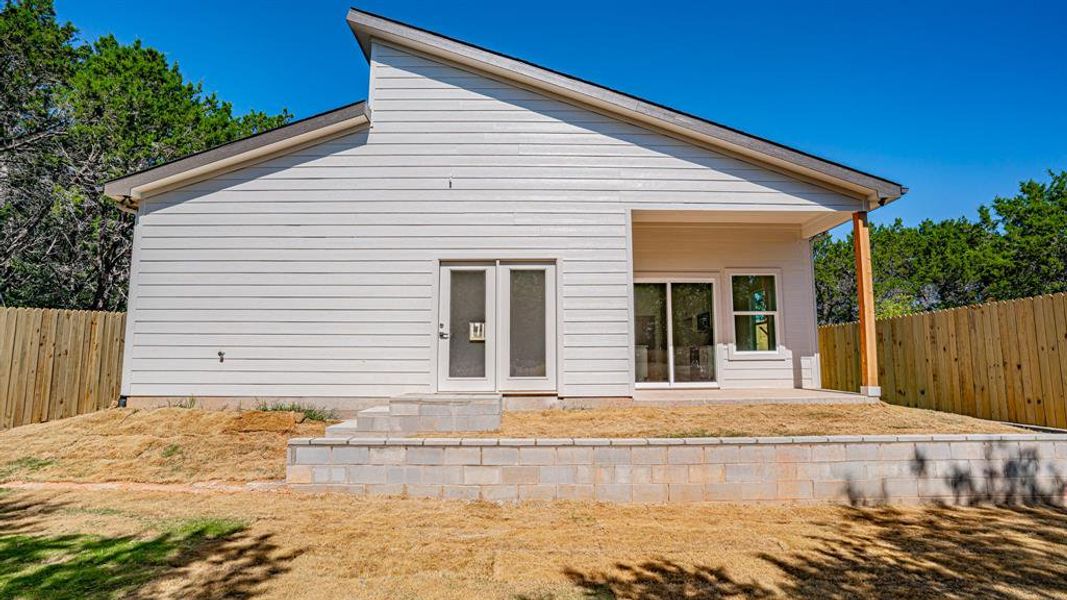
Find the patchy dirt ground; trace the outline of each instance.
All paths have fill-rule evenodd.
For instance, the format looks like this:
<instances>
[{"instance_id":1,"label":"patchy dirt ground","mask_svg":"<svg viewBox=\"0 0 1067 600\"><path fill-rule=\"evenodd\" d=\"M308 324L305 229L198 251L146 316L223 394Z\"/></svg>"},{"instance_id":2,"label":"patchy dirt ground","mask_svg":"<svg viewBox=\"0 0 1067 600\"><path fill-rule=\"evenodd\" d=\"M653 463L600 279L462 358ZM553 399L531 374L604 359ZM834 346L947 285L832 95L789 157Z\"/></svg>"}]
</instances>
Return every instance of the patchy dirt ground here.
<instances>
[{"instance_id":1,"label":"patchy dirt ground","mask_svg":"<svg viewBox=\"0 0 1067 600\"><path fill-rule=\"evenodd\" d=\"M264 597L269 598L627 599L660 600L679 598L1044 598L1067 597L1067 513L1049 508L960 508L854 509L842 507L703 506L625 506L584 503L530 503L510 505L405 499L363 499L342 495L311 496L282 492L66 491L52 488L45 491L9 490L0 492L0 555L5 556L0 579L0 597L76 598L90 590L99 597L172 598Z\"/></svg>"},{"instance_id":2,"label":"patchy dirt ground","mask_svg":"<svg viewBox=\"0 0 1067 600\"><path fill-rule=\"evenodd\" d=\"M155 410L115 409L45 423L24 426L0 433L0 480L100 482L104 481L179 482L227 481L236 482L284 478L285 451L288 437L323 435L325 426L322 422L303 422L301 413L261 411L208 411L196 409L164 408Z\"/></svg>"},{"instance_id":3,"label":"patchy dirt ground","mask_svg":"<svg viewBox=\"0 0 1067 600\"><path fill-rule=\"evenodd\" d=\"M994 422L960 415L879 403L866 405L729 405L669 408L649 407L531 412L508 412L503 415L501 429L497 431L459 434L468 437L734 437L761 436L915 434L930 433L1026 433L1020 429Z\"/></svg>"}]
</instances>

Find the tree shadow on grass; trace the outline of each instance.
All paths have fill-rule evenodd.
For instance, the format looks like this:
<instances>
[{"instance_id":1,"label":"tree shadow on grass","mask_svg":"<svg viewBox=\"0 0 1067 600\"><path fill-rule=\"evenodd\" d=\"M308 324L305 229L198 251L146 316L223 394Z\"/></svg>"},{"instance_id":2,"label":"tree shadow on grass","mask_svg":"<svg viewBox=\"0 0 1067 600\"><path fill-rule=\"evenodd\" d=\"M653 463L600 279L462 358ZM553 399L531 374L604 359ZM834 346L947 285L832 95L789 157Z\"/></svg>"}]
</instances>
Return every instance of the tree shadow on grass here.
<instances>
[{"instance_id":1,"label":"tree shadow on grass","mask_svg":"<svg viewBox=\"0 0 1067 600\"><path fill-rule=\"evenodd\" d=\"M816 548L788 553L762 554L759 558L777 567L782 576L773 583L761 581L742 583L731 578L722 567L680 564L663 559L635 564L617 564L612 572L566 570L564 574L591 599L617 599L639 600L784 597L831 599L858 598L976 598L1067 597L1067 512L1063 507L1067 482L1056 459L1044 459L1035 447L991 443L983 445L983 460L932 459L918 449L908 465L917 485L942 503L902 510L885 505L894 500L887 478L846 482L844 491L850 504L815 538Z\"/></svg>"},{"instance_id":2,"label":"tree shadow on grass","mask_svg":"<svg viewBox=\"0 0 1067 600\"><path fill-rule=\"evenodd\" d=\"M173 523L152 536L107 536L80 534L48 535L41 526L47 516L65 508L61 503L28 501L0 496L0 598L82 599L123 597L146 598L164 595L189 599L248 597L254 596L268 579L288 571L288 564L299 552L282 553L269 534L250 536L243 522L226 519L194 519Z\"/></svg>"},{"instance_id":3,"label":"tree shadow on grass","mask_svg":"<svg viewBox=\"0 0 1067 600\"><path fill-rule=\"evenodd\" d=\"M786 556L762 555L763 559L777 566L788 577L782 588L786 596L810 598L994 598L1051 597L1067 595L1067 513L1055 507L987 507L955 508L945 506L903 511L887 507L871 509L849 509L830 535L819 538L818 549Z\"/></svg>"},{"instance_id":4,"label":"tree shadow on grass","mask_svg":"<svg viewBox=\"0 0 1067 600\"><path fill-rule=\"evenodd\" d=\"M1067 511L1053 506L991 506L969 507L930 506L921 508L841 508L841 512L814 538L814 549L762 554L757 557L775 566L781 574L775 581L739 581L721 567L682 564L666 560L647 561L639 564L617 564L611 572L567 570L563 574L591 600L625 599L642 600L788 597L820 599L975 598L1001 599L1067 597Z\"/></svg>"},{"instance_id":5,"label":"tree shadow on grass","mask_svg":"<svg viewBox=\"0 0 1067 600\"><path fill-rule=\"evenodd\" d=\"M616 563L614 573L598 571L585 573L569 569L563 573L591 600L627 599L656 600L708 600L733 597L756 598L774 597L773 591L757 583L744 583L736 581L726 574L725 569L700 566L690 567L668 560L654 560L635 565Z\"/></svg>"}]
</instances>

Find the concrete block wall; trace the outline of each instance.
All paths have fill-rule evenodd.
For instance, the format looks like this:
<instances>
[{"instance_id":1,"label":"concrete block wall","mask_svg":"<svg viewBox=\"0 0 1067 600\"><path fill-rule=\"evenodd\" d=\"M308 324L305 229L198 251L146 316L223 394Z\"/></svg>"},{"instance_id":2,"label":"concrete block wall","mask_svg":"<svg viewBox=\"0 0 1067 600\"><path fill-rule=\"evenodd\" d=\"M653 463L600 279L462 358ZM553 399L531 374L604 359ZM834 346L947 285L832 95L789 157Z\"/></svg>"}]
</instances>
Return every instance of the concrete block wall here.
<instances>
[{"instance_id":1,"label":"concrete block wall","mask_svg":"<svg viewBox=\"0 0 1067 600\"><path fill-rule=\"evenodd\" d=\"M579 499L626 503L671 503L704 502L801 503L847 502L855 505L928 502L969 503L979 501L1064 503L1067 486L1067 435L1025 434L1021 435L936 435L726 438L547 439L465 438L342 438L292 439L288 448L287 482L296 489L345 491L360 494L515 501L529 499Z\"/></svg>"}]
</instances>

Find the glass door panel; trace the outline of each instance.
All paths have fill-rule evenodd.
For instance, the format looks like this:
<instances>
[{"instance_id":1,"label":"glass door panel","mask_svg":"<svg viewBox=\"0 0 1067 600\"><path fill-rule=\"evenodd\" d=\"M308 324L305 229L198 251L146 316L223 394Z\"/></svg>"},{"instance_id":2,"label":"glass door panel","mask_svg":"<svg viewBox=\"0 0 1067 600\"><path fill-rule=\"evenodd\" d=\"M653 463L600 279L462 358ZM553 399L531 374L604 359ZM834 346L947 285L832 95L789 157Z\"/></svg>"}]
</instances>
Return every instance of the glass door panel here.
<instances>
[{"instance_id":1,"label":"glass door panel","mask_svg":"<svg viewBox=\"0 0 1067 600\"><path fill-rule=\"evenodd\" d=\"M636 283L634 287L635 327L635 376L638 383L669 381L669 371L667 307L667 285L663 283Z\"/></svg>"},{"instance_id":2,"label":"glass door panel","mask_svg":"<svg viewBox=\"0 0 1067 600\"><path fill-rule=\"evenodd\" d=\"M500 391L533 392L556 390L556 336L557 332L556 313L556 268L554 264L517 262L501 262L499 269L499 308L502 335L498 368L500 375L499 387Z\"/></svg>"},{"instance_id":3,"label":"glass door panel","mask_svg":"<svg viewBox=\"0 0 1067 600\"><path fill-rule=\"evenodd\" d=\"M486 350L484 329L486 321L486 270L452 270L450 274L449 355L449 378L484 378L486 374ZM477 336L479 327L482 333Z\"/></svg>"},{"instance_id":4,"label":"glass door panel","mask_svg":"<svg viewBox=\"0 0 1067 600\"><path fill-rule=\"evenodd\" d=\"M509 373L511 377L545 377L547 372L546 289L546 272L542 269L509 269L509 287L510 303L509 318L510 326L509 357Z\"/></svg>"},{"instance_id":5,"label":"glass door panel","mask_svg":"<svg viewBox=\"0 0 1067 600\"><path fill-rule=\"evenodd\" d=\"M673 382L683 383L715 381L713 297L713 287L711 283L671 283L670 288L673 358Z\"/></svg>"}]
</instances>

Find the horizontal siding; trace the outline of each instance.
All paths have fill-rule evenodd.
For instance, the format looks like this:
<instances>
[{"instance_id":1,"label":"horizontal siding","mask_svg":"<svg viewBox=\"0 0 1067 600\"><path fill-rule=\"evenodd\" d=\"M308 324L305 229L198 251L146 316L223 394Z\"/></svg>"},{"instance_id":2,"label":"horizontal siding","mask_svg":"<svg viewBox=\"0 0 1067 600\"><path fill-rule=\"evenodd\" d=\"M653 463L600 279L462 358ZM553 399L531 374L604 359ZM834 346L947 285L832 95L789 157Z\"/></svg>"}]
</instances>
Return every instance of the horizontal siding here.
<instances>
[{"instance_id":1,"label":"horizontal siding","mask_svg":"<svg viewBox=\"0 0 1067 600\"><path fill-rule=\"evenodd\" d=\"M179 359L175 358L137 358L132 360L132 371L156 371L195 372L202 371L222 373L234 373L289 372L306 368L307 364L304 360L294 359L260 359L238 358L227 356L223 362L211 357ZM419 373L425 368L425 361L381 358L383 359L320 359L315 362L315 372L345 373L354 370L369 370L377 372Z\"/></svg>"},{"instance_id":2,"label":"horizontal siding","mask_svg":"<svg viewBox=\"0 0 1067 600\"><path fill-rule=\"evenodd\" d=\"M428 345L380 347L361 347L330 345L305 346L300 346L299 355L301 359L358 361L373 360L377 361L386 360L430 360L431 349ZM145 359L176 359L217 360L215 346L211 344L187 344L141 345L138 356L134 361ZM227 360L282 359L291 361L294 354L292 345L268 345L262 344L253 346L230 346L226 352ZM327 338L320 338L315 341L325 344L336 341Z\"/></svg>"},{"instance_id":3,"label":"horizontal siding","mask_svg":"<svg viewBox=\"0 0 1067 600\"><path fill-rule=\"evenodd\" d=\"M217 321L189 323L188 319L162 322L140 322L135 325L134 332L149 334L211 335L224 334L271 335L306 335L310 334L340 336L377 336L424 335L432 331L431 321L415 322L404 321L348 322L322 321L314 322L297 321L293 322L223 322Z\"/></svg>"},{"instance_id":4,"label":"horizontal siding","mask_svg":"<svg viewBox=\"0 0 1067 600\"><path fill-rule=\"evenodd\" d=\"M331 397L336 398L357 397L385 398L409 392L412 388L411 383L393 383L380 381L370 384L337 384L256 382L252 383L206 383L196 382L138 383L131 394L139 396L172 396L176 395L198 397L232 396L241 397Z\"/></svg>"},{"instance_id":5,"label":"horizontal siding","mask_svg":"<svg viewBox=\"0 0 1067 600\"><path fill-rule=\"evenodd\" d=\"M857 202L782 174L523 89L376 43L373 47L370 90L373 125L364 130L175 190L144 202L138 220L131 294L131 333L124 392L135 395L383 396L434 389L435 315L434 297L437 259L551 259L558 260L560 317L560 390L563 395L624 396L630 392L630 261L626 227L628 209L778 211L855 210Z\"/></svg>"},{"instance_id":6,"label":"horizontal siding","mask_svg":"<svg viewBox=\"0 0 1067 600\"><path fill-rule=\"evenodd\" d=\"M324 263L320 261L288 261L284 266L259 259L238 260L234 258L221 262L196 261L181 257L170 260L146 260L139 252L137 264L141 274L220 275L232 276L255 275L305 276L328 275L339 277L362 274L372 275L379 274L433 274L434 265L433 261L373 260L355 260L340 262Z\"/></svg>"},{"instance_id":7,"label":"horizontal siding","mask_svg":"<svg viewBox=\"0 0 1067 600\"><path fill-rule=\"evenodd\" d=\"M271 286L328 286L343 287L356 286L362 288L370 286L431 285L431 272L399 273L319 273L295 272L249 273L245 272L231 273L166 273L152 272L142 274L139 283L149 295L167 295L174 293L181 295L190 289L205 288L209 290L227 286L253 286L269 288Z\"/></svg>"}]
</instances>

